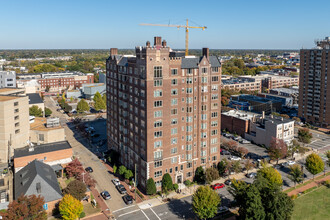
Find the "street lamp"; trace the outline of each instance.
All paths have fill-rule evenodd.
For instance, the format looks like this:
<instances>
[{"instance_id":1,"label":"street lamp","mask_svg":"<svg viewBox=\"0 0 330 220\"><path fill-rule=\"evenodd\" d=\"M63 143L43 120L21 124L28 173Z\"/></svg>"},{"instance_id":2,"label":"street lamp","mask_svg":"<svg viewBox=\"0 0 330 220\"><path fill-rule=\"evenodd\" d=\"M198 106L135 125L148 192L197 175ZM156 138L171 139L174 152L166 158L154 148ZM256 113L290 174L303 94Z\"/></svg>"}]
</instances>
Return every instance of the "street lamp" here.
<instances>
[{"instance_id":1,"label":"street lamp","mask_svg":"<svg viewBox=\"0 0 330 220\"><path fill-rule=\"evenodd\" d=\"M87 173L84 172L82 173L83 177L83 183L84 181L84 175Z\"/></svg>"}]
</instances>

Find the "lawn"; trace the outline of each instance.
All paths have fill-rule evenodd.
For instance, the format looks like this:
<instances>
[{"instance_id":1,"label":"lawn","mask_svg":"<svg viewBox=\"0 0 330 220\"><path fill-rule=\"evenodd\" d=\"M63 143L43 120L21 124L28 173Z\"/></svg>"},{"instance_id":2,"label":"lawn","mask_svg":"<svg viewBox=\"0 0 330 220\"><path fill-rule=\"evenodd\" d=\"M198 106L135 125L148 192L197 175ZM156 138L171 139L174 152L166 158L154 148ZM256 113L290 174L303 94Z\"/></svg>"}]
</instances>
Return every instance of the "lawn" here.
<instances>
[{"instance_id":1,"label":"lawn","mask_svg":"<svg viewBox=\"0 0 330 220\"><path fill-rule=\"evenodd\" d=\"M95 208L90 204L92 203L87 203L89 204L85 204L84 207L84 211L86 215L87 216L97 213L99 213L101 211L100 208Z\"/></svg>"},{"instance_id":2,"label":"lawn","mask_svg":"<svg viewBox=\"0 0 330 220\"><path fill-rule=\"evenodd\" d=\"M326 219L330 219L330 188L328 188L324 186L322 186L315 190L299 197L295 200L294 201L295 205L293 214L292 219L295 220L313 220Z\"/></svg>"}]
</instances>

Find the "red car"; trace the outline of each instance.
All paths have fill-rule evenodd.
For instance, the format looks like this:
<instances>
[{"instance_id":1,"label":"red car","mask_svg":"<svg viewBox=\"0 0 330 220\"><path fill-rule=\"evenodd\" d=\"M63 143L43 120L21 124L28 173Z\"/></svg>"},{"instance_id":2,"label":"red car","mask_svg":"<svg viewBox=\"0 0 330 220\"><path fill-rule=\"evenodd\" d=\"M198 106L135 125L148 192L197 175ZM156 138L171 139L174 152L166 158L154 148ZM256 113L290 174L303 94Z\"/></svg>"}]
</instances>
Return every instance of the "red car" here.
<instances>
[{"instance_id":1,"label":"red car","mask_svg":"<svg viewBox=\"0 0 330 220\"><path fill-rule=\"evenodd\" d=\"M215 184L211 186L214 190L223 188L226 186L222 183L218 183L216 184Z\"/></svg>"}]
</instances>

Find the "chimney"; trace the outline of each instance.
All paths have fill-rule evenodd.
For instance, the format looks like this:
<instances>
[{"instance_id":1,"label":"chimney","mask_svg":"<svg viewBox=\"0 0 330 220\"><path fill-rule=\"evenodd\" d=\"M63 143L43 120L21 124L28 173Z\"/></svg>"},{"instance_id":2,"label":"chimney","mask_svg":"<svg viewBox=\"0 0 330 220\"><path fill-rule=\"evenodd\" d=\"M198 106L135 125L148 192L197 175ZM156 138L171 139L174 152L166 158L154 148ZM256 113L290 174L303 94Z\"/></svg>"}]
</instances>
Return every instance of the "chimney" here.
<instances>
[{"instance_id":1,"label":"chimney","mask_svg":"<svg viewBox=\"0 0 330 220\"><path fill-rule=\"evenodd\" d=\"M265 111L262 111L262 119L265 119Z\"/></svg>"},{"instance_id":2,"label":"chimney","mask_svg":"<svg viewBox=\"0 0 330 220\"><path fill-rule=\"evenodd\" d=\"M110 51L110 56L114 55L118 55L118 49L116 48L111 48Z\"/></svg>"},{"instance_id":3,"label":"chimney","mask_svg":"<svg viewBox=\"0 0 330 220\"><path fill-rule=\"evenodd\" d=\"M146 47L150 47L150 41L147 41L146 43Z\"/></svg>"},{"instance_id":4,"label":"chimney","mask_svg":"<svg viewBox=\"0 0 330 220\"><path fill-rule=\"evenodd\" d=\"M167 44L166 40L164 40L162 41L162 45L164 48L168 45Z\"/></svg>"},{"instance_id":5,"label":"chimney","mask_svg":"<svg viewBox=\"0 0 330 220\"><path fill-rule=\"evenodd\" d=\"M202 55L206 57L208 60L209 58L209 48L203 48L202 51Z\"/></svg>"},{"instance_id":6,"label":"chimney","mask_svg":"<svg viewBox=\"0 0 330 220\"><path fill-rule=\"evenodd\" d=\"M159 37L154 37L154 46L158 46L162 45L161 41L161 37L157 36Z\"/></svg>"}]
</instances>

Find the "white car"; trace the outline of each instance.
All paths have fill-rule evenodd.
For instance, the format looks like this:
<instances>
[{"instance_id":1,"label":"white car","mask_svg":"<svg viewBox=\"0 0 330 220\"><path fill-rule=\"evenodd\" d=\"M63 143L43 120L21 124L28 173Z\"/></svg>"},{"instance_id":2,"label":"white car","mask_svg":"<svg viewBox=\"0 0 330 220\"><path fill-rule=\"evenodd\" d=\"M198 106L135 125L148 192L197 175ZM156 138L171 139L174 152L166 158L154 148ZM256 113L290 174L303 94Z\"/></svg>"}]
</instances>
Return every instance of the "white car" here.
<instances>
[{"instance_id":1,"label":"white car","mask_svg":"<svg viewBox=\"0 0 330 220\"><path fill-rule=\"evenodd\" d=\"M113 179L112 182L113 182L115 186L120 185L120 183L119 179Z\"/></svg>"},{"instance_id":2,"label":"white car","mask_svg":"<svg viewBox=\"0 0 330 220\"><path fill-rule=\"evenodd\" d=\"M241 160L241 158L236 156L232 156L228 159L232 160L237 161Z\"/></svg>"},{"instance_id":3,"label":"white car","mask_svg":"<svg viewBox=\"0 0 330 220\"><path fill-rule=\"evenodd\" d=\"M295 164L295 161L289 161L287 162L289 166L291 166Z\"/></svg>"}]
</instances>

